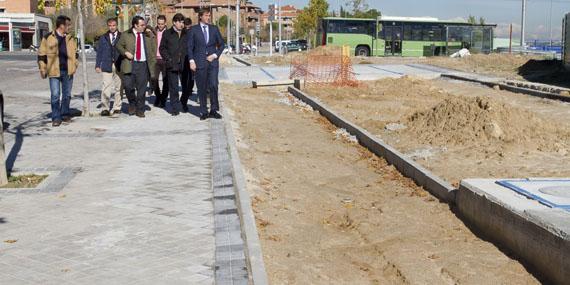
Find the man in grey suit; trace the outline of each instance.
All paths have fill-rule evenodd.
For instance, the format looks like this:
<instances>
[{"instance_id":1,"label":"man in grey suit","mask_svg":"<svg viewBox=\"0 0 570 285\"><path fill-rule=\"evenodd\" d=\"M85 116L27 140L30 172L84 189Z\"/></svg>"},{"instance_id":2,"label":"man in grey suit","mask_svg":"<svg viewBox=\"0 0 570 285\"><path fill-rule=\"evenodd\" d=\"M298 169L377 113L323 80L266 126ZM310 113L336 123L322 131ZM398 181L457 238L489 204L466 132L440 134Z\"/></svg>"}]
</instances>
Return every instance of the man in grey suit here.
<instances>
[{"instance_id":1,"label":"man in grey suit","mask_svg":"<svg viewBox=\"0 0 570 285\"><path fill-rule=\"evenodd\" d=\"M223 117L219 114L218 87L219 59L225 46L224 42L218 27L210 24L210 10L201 9L198 14L199 18L199 24L191 27L187 39L188 57L190 64L190 68L195 74L195 79L197 87L200 104L200 119L203 120L210 118L220 119ZM208 112L206 95L209 91L210 98L210 111Z\"/></svg>"}]
</instances>

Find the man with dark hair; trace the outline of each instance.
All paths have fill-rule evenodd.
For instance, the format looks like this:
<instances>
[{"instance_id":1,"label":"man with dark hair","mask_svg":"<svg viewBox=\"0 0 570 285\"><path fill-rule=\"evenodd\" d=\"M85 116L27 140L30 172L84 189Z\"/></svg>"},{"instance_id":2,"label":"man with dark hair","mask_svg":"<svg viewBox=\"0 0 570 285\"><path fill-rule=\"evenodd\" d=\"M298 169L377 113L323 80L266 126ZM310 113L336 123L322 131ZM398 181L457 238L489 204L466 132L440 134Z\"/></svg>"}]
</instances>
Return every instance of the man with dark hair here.
<instances>
[{"instance_id":1,"label":"man with dark hair","mask_svg":"<svg viewBox=\"0 0 570 285\"><path fill-rule=\"evenodd\" d=\"M122 105L122 100L121 79L119 75L119 70L121 58L119 53L116 49L116 44L122 34L117 29L117 18L111 18L107 20L108 31L100 37L97 46L96 69L96 73L102 73L103 78L101 98L102 106L101 116L109 116L111 111L110 102L111 93L114 94L113 114L120 114Z\"/></svg>"},{"instance_id":2,"label":"man with dark hair","mask_svg":"<svg viewBox=\"0 0 570 285\"><path fill-rule=\"evenodd\" d=\"M144 19L139 16L134 16L132 22L132 27L123 33L116 46L119 52L124 58L121 62L120 70L123 74L123 83L129 103L128 113L133 116L135 114L139 117L144 118L146 89L149 81L149 74L152 81L156 76L156 42L150 32L146 32L146 24Z\"/></svg>"},{"instance_id":3,"label":"man with dark hair","mask_svg":"<svg viewBox=\"0 0 570 285\"><path fill-rule=\"evenodd\" d=\"M158 49L156 55L157 59L156 70L156 77L151 83L151 91L154 92L155 98L154 106L159 107L164 107L166 102L169 91L168 77L166 71L166 67ZM159 15L157 18L157 26L154 32L156 37L157 47L160 47L161 42L164 32L167 28L166 21L166 17L163 15ZM159 85L159 75L162 74L162 92Z\"/></svg>"},{"instance_id":4,"label":"man with dark hair","mask_svg":"<svg viewBox=\"0 0 570 285\"><path fill-rule=\"evenodd\" d=\"M210 20L210 14L209 10L200 10L198 14L200 20L199 24L192 27L188 36L188 56L191 70L195 72L195 77L198 89L198 93L200 106L200 119L204 120L209 117L219 119L223 116L219 115L218 88L219 58L222 55L225 45L219 29L215 26L209 24ZM206 95L209 91L210 98L210 112L208 112Z\"/></svg>"},{"instance_id":5,"label":"man with dark hair","mask_svg":"<svg viewBox=\"0 0 570 285\"><path fill-rule=\"evenodd\" d=\"M61 125L62 121L71 122L70 109L71 91L73 83L73 76L78 66L77 53L77 39L69 34L69 30L71 26L71 18L61 15L56 18L56 29L50 33L46 34L42 39L38 53L38 62L41 78L45 78L49 77L49 81L51 94L52 126L56 127Z\"/></svg>"},{"instance_id":6,"label":"man with dark hair","mask_svg":"<svg viewBox=\"0 0 570 285\"><path fill-rule=\"evenodd\" d=\"M173 24L172 28L166 31L163 36L159 50L161 55L164 60L167 70L170 94L170 99L172 110L171 114L175 116L179 115L179 91L178 87L179 79L182 79L182 72L185 64L189 64L185 62L186 54L186 31L184 28L184 17L181 13L174 14L173 21L172 19ZM183 110L187 111L187 107Z\"/></svg>"},{"instance_id":7,"label":"man with dark hair","mask_svg":"<svg viewBox=\"0 0 570 285\"><path fill-rule=\"evenodd\" d=\"M188 113L188 106L187 106L189 98L193 94L194 82L193 75L189 65L189 60L186 52L185 51L186 56L184 60L185 64L184 64L181 78L182 94L180 101L181 101L183 111ZM192 20L188 17L184 19L184 28L188 33L192 25Z\"/></svg>"}]
</instances>

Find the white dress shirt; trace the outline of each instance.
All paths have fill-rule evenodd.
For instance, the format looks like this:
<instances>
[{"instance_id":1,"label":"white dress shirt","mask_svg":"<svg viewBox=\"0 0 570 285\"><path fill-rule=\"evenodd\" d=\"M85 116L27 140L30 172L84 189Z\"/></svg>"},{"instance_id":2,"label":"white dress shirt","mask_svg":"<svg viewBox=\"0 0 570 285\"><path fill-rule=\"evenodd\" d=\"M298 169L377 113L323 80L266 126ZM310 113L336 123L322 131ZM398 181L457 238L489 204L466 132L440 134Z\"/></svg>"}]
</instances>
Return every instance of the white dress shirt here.
<instances>
[{"instance_id":1,"label":"white dress shirt","mask_svg":"<svg viewBox=\"0 0 570 285\"><path fill-rule=\"evenodd\" d=\"M112 45L115 43L112 41L116 40L115 41L117 40L118 32L118 31L113 32L115 33L110 33L109 31L109 38Z\"/></svg>"}]
</instances>

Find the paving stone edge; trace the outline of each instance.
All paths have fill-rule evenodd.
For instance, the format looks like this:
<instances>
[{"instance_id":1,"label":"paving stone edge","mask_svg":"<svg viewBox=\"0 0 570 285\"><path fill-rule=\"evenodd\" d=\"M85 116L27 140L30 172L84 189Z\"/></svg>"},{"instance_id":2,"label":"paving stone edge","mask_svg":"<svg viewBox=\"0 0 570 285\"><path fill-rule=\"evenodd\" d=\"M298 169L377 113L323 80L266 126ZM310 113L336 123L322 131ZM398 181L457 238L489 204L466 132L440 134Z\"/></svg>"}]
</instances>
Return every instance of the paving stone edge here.
<instances>
[{"instance_id":1,"label":"paving stone edge","mask_svg":"<svg viewBox=\"0 0 570 285\"><path fill-rule=\"evenodd\" d=\"M233 175L237 198L238 212L240 216L240 220L242 227L242 232L246 247L246 256L248 267L251 272L251 280L254 285L264 285L269 284L267 275L263 259L262 249L252 208L249 194L247 191L246 181L239 156L235 138L231 125L231 118L224 108L222 108L223 120L231 159ZM220 99L223 105L223 95Z\"/></svg>"}]
</instances>

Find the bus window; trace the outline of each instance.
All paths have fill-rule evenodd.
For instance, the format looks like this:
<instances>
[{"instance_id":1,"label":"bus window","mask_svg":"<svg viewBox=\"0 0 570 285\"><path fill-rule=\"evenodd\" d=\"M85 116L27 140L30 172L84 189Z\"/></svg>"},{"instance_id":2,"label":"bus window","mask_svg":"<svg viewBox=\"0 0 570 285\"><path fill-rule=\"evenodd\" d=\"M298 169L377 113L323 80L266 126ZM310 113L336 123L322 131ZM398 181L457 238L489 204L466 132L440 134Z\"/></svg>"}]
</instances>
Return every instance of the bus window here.
<instances>
[{"instance_id":1,"label":"bus window","mask_svg":"<svg viewBox=\"0 0 570 285\"><path fill-rule=\"evenodd\" d=\"M412 25L406 24L404 26L403 38L405 41L409 41L412 40Z\"/></svg>"},{"instance_id":2,"label":"bus window","mask_svg":"<svg viewBox=\"0 0 570 285\"><path fill-rule=\"evenodd\" d=\"M431 41L431 38L433 38L433 31L428 27L423 27L422 32L422 40L425 41Z\"/></svg>"},{"instance_id":3,"label":"bus window","mask_svg":"<svg viewBox=\"0 0 570 285\"><path fill-rule=\"evenodd\" d=\"M413 25L412 30L412 40L415 41L422 41L422 32L423 28L422 25Z\"/></svg>"},{"instance_id":4,"label":"bus window","mask_svg":"<svg viewBox=\"0 0 570 285\"><path fill-rule=\"evenodd\" d=\"M342 33L344 29L344 23L343 21L339 21L331 20L332 21L328 21L328 23L327 32L332 33Z\"/></svg>"},{"instance_id":5,"label":"bus window","mask_svg":"<svg viewBox=\"0 0 570 285\"><path fill-rule=\"evenodd\" d=\"M347 22L344 28L344 32L346 33L361 34L370 34L370 25L368 22L364 21L356 21L351 23Z\"/></svg>"},{"instance_id":6,"label":"bus window","mask_svg":"<svg viewBox=\"0 0 570 285\"><path fill-rule=\"evenodd\" d=\"M433 36L432 40L435 41L443 41L442 32L442 27L440 26L436 26L432 27L433 32Z\"/></svg>"}]
</instances>

